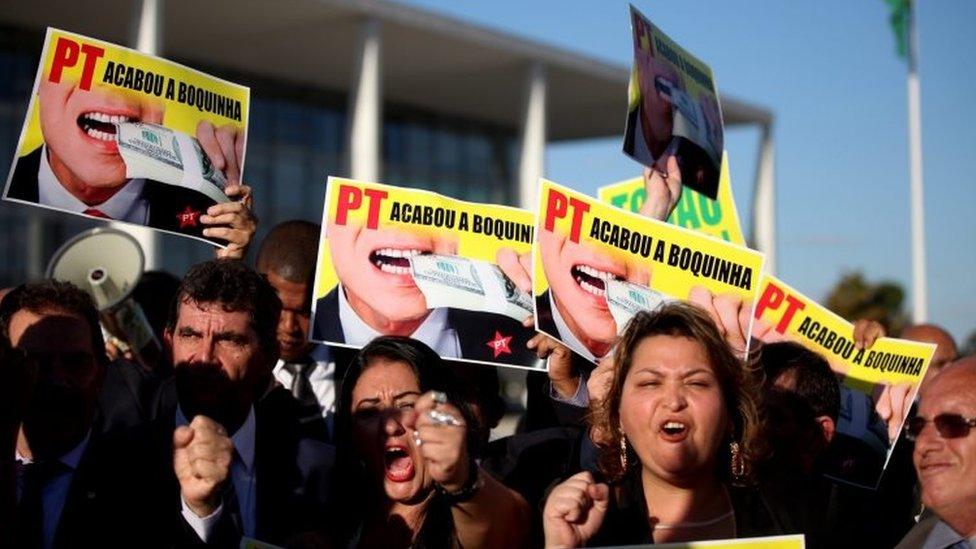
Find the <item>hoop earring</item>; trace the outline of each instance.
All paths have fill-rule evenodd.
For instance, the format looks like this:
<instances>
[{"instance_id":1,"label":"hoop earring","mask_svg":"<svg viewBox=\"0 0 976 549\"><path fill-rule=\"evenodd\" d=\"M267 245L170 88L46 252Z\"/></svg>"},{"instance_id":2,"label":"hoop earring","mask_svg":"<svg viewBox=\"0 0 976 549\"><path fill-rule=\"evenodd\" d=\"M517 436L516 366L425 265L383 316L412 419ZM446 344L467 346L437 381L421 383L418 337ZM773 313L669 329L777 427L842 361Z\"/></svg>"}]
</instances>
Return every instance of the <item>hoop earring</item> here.
<instances>
[{"instance_id":1,"label":"hoop earring","mask_svg":"<svg viewBox=\"0 0 976 549\"><path fill-rule=\"evenodd\" d=\"M730 444L730 451L731 455L730 466L733 480L738 481L745 477L745 462L741 454L740 444L736 441L732 441Z\"/></svg>"},{"instance_id":2,"label":"hoop earring","mask_svg":"<svg viewBox=\"0 0 976 549\"><path fill-rule=\"evenodd\" d=\"M620 433L620 462L622 471L626 472L628 464L627 453L627 445L626 438L624 434L621 429Z\"/></svg>"}]
</instances>

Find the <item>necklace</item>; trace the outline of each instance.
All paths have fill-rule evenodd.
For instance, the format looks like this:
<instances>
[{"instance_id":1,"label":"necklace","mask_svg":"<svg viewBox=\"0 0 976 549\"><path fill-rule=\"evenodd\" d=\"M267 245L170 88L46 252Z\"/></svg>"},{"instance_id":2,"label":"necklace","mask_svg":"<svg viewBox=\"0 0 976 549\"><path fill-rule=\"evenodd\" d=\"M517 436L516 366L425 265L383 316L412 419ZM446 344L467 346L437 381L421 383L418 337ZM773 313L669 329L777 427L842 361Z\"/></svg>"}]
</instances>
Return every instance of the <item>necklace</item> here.
<instances>
[{"instance_id":1,"label":"necklace","mask_svg":"<svg viewBox=\"0 0 976 549\"><path fill-rule=\"evenodd\" d=\"M694 521L666 524L659 523L653 526L655 530L662 529L667 529L690 528L709 526L724 520L733 515L733 511L731 510L712 519L701 521Z\"/></svg>"},{"instance_id":2,"label":"necklace","mask_svg":"<svg viewBox=\"0 0 976 549\"><path fill-rule=\"evenodd\" d=\"M723 494L729 506L730 510L712 519L701 521L692 521L669 524L658 523L652 527L656 530L665 530L687 528L693 528L710 526L731 517L732 521L733 537L737 534L737 527L730 497L727 489L723 487Z\"/></svg>"}]
</instances>

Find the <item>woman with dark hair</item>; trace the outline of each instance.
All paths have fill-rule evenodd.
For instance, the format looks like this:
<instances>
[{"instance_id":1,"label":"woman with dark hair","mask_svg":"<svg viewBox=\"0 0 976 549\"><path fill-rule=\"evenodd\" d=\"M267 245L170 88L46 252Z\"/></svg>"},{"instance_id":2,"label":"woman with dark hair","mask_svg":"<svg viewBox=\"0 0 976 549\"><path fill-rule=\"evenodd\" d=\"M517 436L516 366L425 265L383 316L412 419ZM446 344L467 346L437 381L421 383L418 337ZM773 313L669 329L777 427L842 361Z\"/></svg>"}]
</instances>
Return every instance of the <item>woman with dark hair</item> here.
<instances>
[{"instance_id":1,"label":"woman with dark hair","mask_svg":"<svg viewBox=\"0 0 976 549\"><path fill-rule=\"evenodd\" d=\"M614 376L605 397L591 411L591 428L598 447L598 474L609 482L598 483L591 472L581 472L554 488L545 504L544 528L547 547L636 544L736 538L799 532L781 507L770 504L749 481L753 463L764 452L756 385L749 369L735 356L706 312L690 304L673 302L652 313L637 313L624 331L614 353Z\"/></svg>"},{"instance_id":2,"label":"woman with dark hair","mask_svg":"<svg viewBox=\"0 0 976 549\"><path fill-rule=\"evenodd\" d=\"M351 547L517 547L525 543L529 529L529 507L521 497L483 472L472 456L481 431L454 372L426 345L410 338L386 336L373 340L361 350L343 378L337 410L337 446L339 450L338 501L342 503L340 524L348 529L343 536L344 544Z\"/></svg>"}]
</instances>

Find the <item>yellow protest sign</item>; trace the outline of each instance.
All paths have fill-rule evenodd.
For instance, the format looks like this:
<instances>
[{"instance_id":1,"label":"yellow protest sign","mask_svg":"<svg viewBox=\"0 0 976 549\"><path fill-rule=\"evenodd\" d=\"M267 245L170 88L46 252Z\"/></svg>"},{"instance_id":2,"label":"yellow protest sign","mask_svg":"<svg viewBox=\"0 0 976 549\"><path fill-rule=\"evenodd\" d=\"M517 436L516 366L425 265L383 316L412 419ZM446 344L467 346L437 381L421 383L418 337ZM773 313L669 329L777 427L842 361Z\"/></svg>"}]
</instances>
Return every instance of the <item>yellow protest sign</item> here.
<instances>
[{"instance_id":1,"label":"yellow protest sign","mask_svg":"<svg viewBox=\"0 0 976 549\"><path fill-rule=\"evenodd\" d=\"M731 187L727 152L722 161L717 200L713 200L691 188L683 188L681 196L674 210L668 218L669 223L708 234L734 244L745 245L745 240L741 228ZM630 179L598 188L598 199L618 207L636 213L647 199L643 176Z\"/></svg>"},{"instance_id":2,"label":"yellow protest sign","mask_svg":"<svg viewBox=\"0 0 976 549\"><path fill-rule=\"evenodd\" d=\"M859 348L854 340L854 325L804 295L775 277L763 275L760 296L755 307L753 336L768 344L780 341L791 341L808 348L825 358L833 371L843 380L834 436L821 468L827 476L849 483L872 488L878 484L935 350L935 345L885 337L879 339L868 348Z\"/></svg>"},{"instance_id":3,"label":"yellow protest sign","mask_svg":"<svg viewBox=\"0 0 976 549\"><path fill-rule=\"evenodd\" d=\"M249 107L249 89L159 57L65 31L48 28L24 125L3 198L77 215L141 225L168 232L200 238L223 246L224 240L202 237L203 225L199 218L211 204L229 201L224 186L240 183L243 171Z\"/></svg>"},{"instance_id":4,"label":"yellow protest sign","mask_svg":"<svg viewBox=\"0 0 976 549\"><path fill-rule=\"evenodd\" d=\"M735 539L657 544L653 545L654 548L669 549L796 549L805 549L805 539L803 535L785 535L783 536L773 536ZM636 549L650 546L624 546L617 549Z\"/></svg>"},{"instance_id":5,"label":"yellow protest sign","mask_svg":"<svg viewBox=\"0 0 976 549\"><path fill-rule=\"evenodd\" d=\"M521 324L532 312L529 260L534 232L532 213L507 206L461 201L423 190L331 177L326 194L314 292L312 339L323 343L360 347L378 334L410 335L426 343L445 358L529 368L542 366L525 344L536 334Z\"/></svg>"},{"instance_id":6,"label":"yellow protest sign","mask_svg":"<svg viewBox=\"0 0 976 549\"><path fill-rule=\"evenodd\" d=\"M763 260L761 253L703 234L628 212L544 179L540 186L537 241L534 251L534 286L537 328L562 341L584 357L593 360L606 353L625 323L635 312L667 299L690 299L697 295L729 295L750 308L756 297ZM749 333L746 325L741 332Z\"/></svg>"}]
</instances>

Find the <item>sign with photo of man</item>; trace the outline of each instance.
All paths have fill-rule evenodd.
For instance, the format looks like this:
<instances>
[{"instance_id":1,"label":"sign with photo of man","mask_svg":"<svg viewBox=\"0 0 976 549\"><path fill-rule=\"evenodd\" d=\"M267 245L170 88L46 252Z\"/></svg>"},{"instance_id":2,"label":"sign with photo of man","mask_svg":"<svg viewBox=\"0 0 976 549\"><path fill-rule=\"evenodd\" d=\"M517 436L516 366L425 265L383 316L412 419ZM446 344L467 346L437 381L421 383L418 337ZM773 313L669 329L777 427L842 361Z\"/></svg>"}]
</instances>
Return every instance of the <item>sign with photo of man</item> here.
<instances>
[{"instance_id":1,"label":"sign with photo of man","mask_svg":"<svg viewBox=\"0 0 976 549\"><path fill-rule=\"evenodd\" d=\"M527 343L536 334L529 320L532 314L530 256L533 239L533 215L528 211L500 205L465 202L422 190L330 177L326 194L316 275L311 339L316 342L359 348L380 335L406 335L422 341L445 358L524 368L544 368Z\"/></svg>"},{"instance_id":2,"label":"sign with photo of man","mask_svg":"<svg viewBox=\"0 0 976 549\"><path fill-rule=\"evenodd\" d=\"M249 104L249 89L158 57L49 27L19 143L3 195L4 199L88 217L128 223L197 238L222 246L225 240L205 237L201 218L212 205L231 201L230 192L242 183Z\"/></svg>"},{"instance_id":3,"label":"sign with photo of man","mask_svg":"<svg viewBox=\"0 0 976 549\"><path fill-rule=\"evenodd\" d=\"M717 197L724 142L722 114L717 90L710 67L674 42L631 5L631 13L634 47L634 62L629 89L629 106L622 152L648 167L656 167L664 173L668 157L676 156L681 171L683 184L713 199Z\"/></svg>"}]
</instances>

